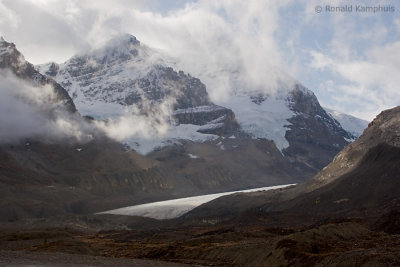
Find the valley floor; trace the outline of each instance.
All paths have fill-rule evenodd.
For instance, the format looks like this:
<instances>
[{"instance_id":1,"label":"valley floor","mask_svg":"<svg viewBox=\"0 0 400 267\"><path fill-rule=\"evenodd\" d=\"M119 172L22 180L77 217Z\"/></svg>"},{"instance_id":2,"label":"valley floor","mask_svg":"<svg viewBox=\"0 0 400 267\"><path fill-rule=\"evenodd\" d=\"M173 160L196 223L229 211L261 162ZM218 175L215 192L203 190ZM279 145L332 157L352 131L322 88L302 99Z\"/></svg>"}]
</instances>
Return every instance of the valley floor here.
<instances>
[{"instance_id":1,"label":"valley floor","mask_svg":"<svg viewBox=\"0 0 400 267\"><path fill-rule=\"evenodd\" d=\"M161 261L175 262L185 264L215 266L400 266L400 236L397 230L393 232L385 232L377 226L361 220L337 220L305 226L295 226L287 228L276 227L268 218L255 216L252 223L231 223L203 226L186 226L130 230L110 230L93 232L72 230L67 228L13 230L9 229L0 231L0 265L46 265L66 266L71 263L78 266L105 266L109 265L138 266L177 266L173 263L168 264ZM139 261L144 259L152 261Z\"/></svg>"},{"instance_id":2,"label":"valley floor","mask_svg":"<svg viewBox=\"0 0 400 267\"><path fill-rule=\"evenodd\" d=\"M17 267L26 266L61 267L74 266L78 267L99 266L121 266L144 267L172 267L187 266L187 265L169 262L154 261L148 260L142 260L122 258L116 258L97 256L82 255L61 253L37 252L13 251L0 250L0 266L13 266Z\"/></svg>"}]
</instances>

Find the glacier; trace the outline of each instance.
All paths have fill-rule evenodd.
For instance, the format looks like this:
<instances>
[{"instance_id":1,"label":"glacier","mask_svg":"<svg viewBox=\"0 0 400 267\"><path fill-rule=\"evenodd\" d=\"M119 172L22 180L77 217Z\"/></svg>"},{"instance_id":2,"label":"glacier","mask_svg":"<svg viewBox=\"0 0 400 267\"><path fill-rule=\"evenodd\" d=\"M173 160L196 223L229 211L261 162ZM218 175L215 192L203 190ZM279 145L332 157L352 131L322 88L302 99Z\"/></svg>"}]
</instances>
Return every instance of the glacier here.
<instances>
[{"instance_id":1,"label":"glacier","mask_svg":"<svg viewBox=\"0 0 400 267\"><path fill-rule=\"evenodd\" d=\"M237 193L245 193L261 191L266 191L276 189L284 188L296 184L287 184L285 185L281 185L258 188L237 191L203 195L199 196L189 197L155 202L132 206L111 210L98 213L96 214L112 214L116 215L137 216L146 217L161 220L177 218L199 206L203 204L211 201L220 197Z\"/></svg>"}]
</instances>

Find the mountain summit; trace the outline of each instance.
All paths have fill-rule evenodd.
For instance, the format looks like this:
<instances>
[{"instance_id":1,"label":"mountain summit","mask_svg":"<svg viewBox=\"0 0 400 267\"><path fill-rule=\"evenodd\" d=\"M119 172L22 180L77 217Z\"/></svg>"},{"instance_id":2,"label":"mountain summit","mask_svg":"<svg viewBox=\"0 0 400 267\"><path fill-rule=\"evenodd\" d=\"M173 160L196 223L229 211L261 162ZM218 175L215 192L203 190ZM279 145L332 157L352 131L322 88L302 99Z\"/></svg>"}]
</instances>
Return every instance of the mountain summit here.
<instances>
[{"instance_id":1,"label":"mountain summit","mask_svg":"<svg viewBox=\"0 0 400 267\"><path fill-rule=\"evenodd\" d=\"M177 72L167 65L157 53L149 48L141 45L134 36L124 35L110 41L102 48L92 51L87 54L75 56L63 64L51 63L37 67L41 72L52 77L65 87L74 100L80 113L91 116L97 119L106 119L127 116L136 110L142 115L150 116L157 120L165 120L166 117L170 122L170 131L174 132L173 136L157 139L150 143L138 138L125 139L126 143L139 152L146 154L157 148L169 143L171 139L201 141L215 139L217 135L230 135L238 129L233 112L226 108L214 104L210 100L205 87L200 80L181 71Z\"/></svg>"}]
</instances>

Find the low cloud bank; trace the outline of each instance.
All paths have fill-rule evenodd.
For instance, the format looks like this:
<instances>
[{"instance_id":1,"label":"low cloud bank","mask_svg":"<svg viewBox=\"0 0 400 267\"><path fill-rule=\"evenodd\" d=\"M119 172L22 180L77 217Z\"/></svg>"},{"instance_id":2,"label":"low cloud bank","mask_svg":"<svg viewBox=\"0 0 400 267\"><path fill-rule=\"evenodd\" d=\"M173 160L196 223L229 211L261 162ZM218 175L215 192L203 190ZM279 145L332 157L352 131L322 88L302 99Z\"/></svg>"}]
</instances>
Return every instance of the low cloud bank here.
<instances>
[{"instance_id":1,"label":"low cloud bank","mask_svg":"<svg viewBox=\"0 0 400 267\"><path fill-rule=\"evenodd\" d=\"M55 142L61 139L73 139L80 142L91 140L93 127L83 121L78 114L72 114L66 110L61 101L58 101L53 89L51 85L41 86L36 86L20 79L10 72L6 71L0 71L0 126L0 143L10 143L29 138L36 138L48 142Z\"/></svg>"},{"instance_id":2,"label":"low cloud bank","mask_svg":"<svg viewBox=\"0 0 400 267\"><path fill-rule=\"evenodd\" d=\"M105 135L117 141L123 141L133 137L137 137L143 139L150 139L155 136L161 136L167 133L172 122L172 111L173 99L167 99L158 105L150 105L145 109L148 111L145 115L142 110L132 106L126 114L116 118L110 118L105 121L96 121L90 122L82 117L78 114L69 112L57 97L51 85L40 86L36 86L26 81L20 79L10 72L2 70L0 74L0 144L14 143L28 139L36 139L44 142L51 143L68 140L69 141L84 143L89 141L98 135Z\"/></svg>"}]
</instances>

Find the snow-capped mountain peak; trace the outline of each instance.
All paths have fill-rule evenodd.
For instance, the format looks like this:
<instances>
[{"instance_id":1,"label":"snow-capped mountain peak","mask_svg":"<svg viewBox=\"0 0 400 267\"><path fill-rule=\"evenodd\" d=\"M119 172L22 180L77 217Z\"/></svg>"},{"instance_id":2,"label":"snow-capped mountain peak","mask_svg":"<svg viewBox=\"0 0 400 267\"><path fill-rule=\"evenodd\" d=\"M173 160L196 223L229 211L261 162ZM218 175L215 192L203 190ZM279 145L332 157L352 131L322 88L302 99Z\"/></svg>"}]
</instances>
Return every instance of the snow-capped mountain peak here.
<instances>
[{"instance_id":1,"label":"snow-capped mountain peak","mask_svg":"<svg viewBox=\"0 0 400 267\"><path fill-rule=\"evenodd\" d=\"M61 65L53 63L38 66L41 72L50 75L63 85L72 97L80 113L99 119L117 122L121 117L131 125L123 128L134 127L141 115L145 115L145 121L154 120L156 123L148 123L152 126L162 124L162 131L150 130L141 135L133 135L129 137L120 134L118 129L112 132L118 136L125 136L121 140L136 150L145 154L156 148L179 143L181 139L201 142L215 139L221 135L226 137L238 132L244 133L244 136L260 139L272 140L281 152L295 161L308 161L311 166L322 167L330 161L331 157L348 143L352 135L342 129L339 123L326 113L313 93L293 78L278 69L276 74L281 77L280 82L272 87L278 86L278 90L271 90L267 80L264 86L259 83L255 88L238 81L228 100L211 101L205 86L200 80L170 67L159 53L143 45L133 35L123 35L110 41L103 47L82 55L77 55ZM322 153L328 151L326 157L315 156L310 161L311 155ZM133 113L134 119L126 119ZM155 135L159 131L162 135Z\"/></svg>"},{"instance_id":2,"label":"snow-capped mountain peak","mask_svg":"<svg viewBox=\"0 0 400 267\"><path fill-rule=\"evenodd\" d=\"M233 112L225 108L216 106L210 100L204 84L200 80L180 71L176 71L167 65L157 52L143 45L132 35L124 35L109 41L105 46L82 55L77 55L62 64L50 63L38 66L40 72L52 76L69 92L81 114L104 120L112 120L133 115L137 119L142 118L152 126L169 124L168 131L163 130L164 135L155 137L154 140L149 140L148 133L145 139L138 136L122 140L140 152L147 153L157 147L175 143L181 139L201 141L216 138L218 134L230 134L237 126ZM199 113L197 107L204 107ZM149 123L152 119L156 123ZM156 128L154 132L159 132Z\"/></svg>"},{"instance_id":3,"label":"snow-capped mountain peak","mask_svg":"<svg viewBox=\"0 0 400 267\"><path fill-rule=\"evenodd\" d=\"M134 36L127 34L116 37L109 41L101 48L93 51L88 54L95 59L96 63L101 64L111 64L116 61L123 61L129 60L133 57L137 57L140 53L146 51L141 46L139 41Z\"/></svg>"}]
</instances>

